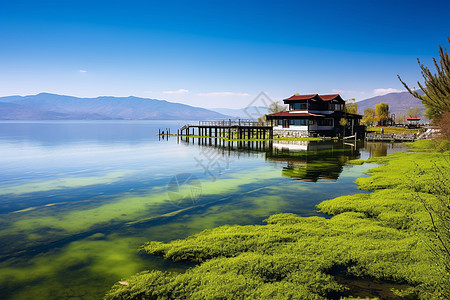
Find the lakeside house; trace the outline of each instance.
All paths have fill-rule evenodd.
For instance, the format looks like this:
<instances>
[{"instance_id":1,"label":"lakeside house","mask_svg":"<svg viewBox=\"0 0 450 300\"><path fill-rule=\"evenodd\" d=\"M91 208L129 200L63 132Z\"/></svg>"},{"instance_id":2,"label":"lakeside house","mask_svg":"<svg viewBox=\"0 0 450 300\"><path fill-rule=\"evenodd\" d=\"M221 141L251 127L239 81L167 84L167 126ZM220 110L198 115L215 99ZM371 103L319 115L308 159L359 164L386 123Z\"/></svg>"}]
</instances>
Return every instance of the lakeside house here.
<instances>
[{"instance_id":1,"label":"lakeside house","mask_svg":"<svg viewBox=\"0 0 450 300\"><path fill-rule=\"evenodd\" d=\"M322 136L347 136L356 134L364 136L365 126L360 125L361 115L349 113L345 112L345 102L339 94L323 95L316 94L300 95L297 94L283 100L284 104L288 105L289 110L267 115L267 119L272 121L274 125L274 134L284 136L306 137L319 135ZM346 119L346 122L341 121Z\"/></svg>"}]
</instances>

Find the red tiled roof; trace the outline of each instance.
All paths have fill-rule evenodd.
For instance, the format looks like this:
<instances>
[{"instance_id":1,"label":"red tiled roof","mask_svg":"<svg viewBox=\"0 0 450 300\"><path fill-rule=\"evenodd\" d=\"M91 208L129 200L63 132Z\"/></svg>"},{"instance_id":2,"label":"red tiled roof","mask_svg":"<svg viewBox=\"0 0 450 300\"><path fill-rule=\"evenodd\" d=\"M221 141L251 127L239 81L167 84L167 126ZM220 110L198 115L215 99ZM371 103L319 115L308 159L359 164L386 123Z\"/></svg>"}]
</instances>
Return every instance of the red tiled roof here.
<instances>
[{"instance_id":1,"label":"red tiled roof","mask_svg":"<svg viewBox=\"0 0 450 300\"><path fill-rule=\"evenodd\" d=\"M321 95L319 96L323 99L321 100L328 101L333 100L339 97L340 98L341 98L339 94L331 94L329 95Z\"/></svg>"},{"instance_id":2,"label":"red tiled roof","mask_svg":"<svg viewBox=\"0 0 450 300\"><path fill-rule=\"evenodd\" d=\"M274 117L282 117L286 116L297 117L324 117L324 115L308 113L298 113L287 111L284 111L276 113L267 115L267 116Z\"/></svg>"},{"instance_id":3,"label":"red tiled roof","mask_svg":"<svg viewBox=\"0 0 450 300\"><path fill-rule=\"evenodd\" d=\"M306 100L313 99L319 99L325 101L330 101L335 99L342 100L343 100L339 94L320 95L316 94L308 94L304 95L294 95L288 98L283 100L284 101Z\"/></svg>"},{"instance_id":4,"label":"red tiled roof","mask_svg":"<svg viewBox=\"0 0 450 300\"><path fill-rule=\"evenodd\" d=\"M283 100L284 101L301 100L306 100L314 98L320 95L316 94L309 94L307 95L294 95L288 98Z\"/></svg>"}]
</instances>

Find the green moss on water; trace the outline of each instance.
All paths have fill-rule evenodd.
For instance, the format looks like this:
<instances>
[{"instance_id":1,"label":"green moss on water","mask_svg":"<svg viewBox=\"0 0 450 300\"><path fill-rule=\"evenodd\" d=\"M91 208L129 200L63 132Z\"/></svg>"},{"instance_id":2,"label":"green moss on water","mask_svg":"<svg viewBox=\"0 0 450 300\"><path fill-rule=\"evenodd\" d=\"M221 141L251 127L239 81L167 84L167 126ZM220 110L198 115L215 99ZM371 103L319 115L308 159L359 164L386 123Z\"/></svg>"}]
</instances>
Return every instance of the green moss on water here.
<instances>
[{"instance_id":1,"label":"green moss on water","mask_svg":"<svg viewBox=\"0 0 450 300\"><path fill-rule=\"evenodd\" d=\"M361 165L366 161L364 160L351 160L347 162L350 164L357 165Z\"/></svg>"},{"instance_id":2,"label":"green moss on water","mask_svg":"<svg viewBox=\"0 0 450 300\"><path fill-rule=\"evenodd\" d=\"M42 181L36 181L32 183L2 187L0 190L0 195L13 194L18 195L36 192L41 192L53 190L57 190L71 188L75 188L95 185L102 184L111 184L120 180L134 173L133 171L127 170L128 171L116 172L112 172L108 174L100 176L90 176L82 177L62 178L50 180ZM22 210L21 212L26 210Z\"/></svg>"},{"instance_id":3,"label":"green moss on water","mask_svg":"<svg viewBox=\"0 0 450 300\"><path fill-rule=\"evenodd\" d=\"M60 231L55 233L57 237L60 233L71 234L85 231L94 226L100 226L103 224L114 222L116 223L135 220L143 217L154 216L160 212L159 208L163 205L170 205L166 189L153 188L146 195L140 196L133 196L125 194L109 201L104 201L100 204L93 202L89 207L88 203L81 203L79 209L74 205L45 207L38 210L23 212L21 216L15 215L12 224L0 231L1 235L13 234L24 231L33 233L33 239L36 239L36 235L41 228L47 230L41 234L48 234L48 230ZM279 172L275 169L260 168L262 169L246 170L234 173L228 176L222 176L220 180L202 181L202 197L224 194L231 194L237 192L244 185L272 178L279 177ZM175 211L175 205L170 208Z\"/></svg>"},{"instance_id":4,"label":"green moss on water","mask_svg":"<svg viewBox=\"0 0 450 300\"><path fill-rule=\"evenodd\" d=\"M445 140L438 139L434 140L419 140L413 143L403 143L407 145L409 151L414 151L435 152L433 151L441 152L450 151L450 140Z\"/></svg>"},{"instance_id":5,"label":"green moss on water","mask_svg":"<svg viewBox=\"0 0 450 300\"><path fill-rule=\"evenodd\" d=\"M104 299L151 299L155 298L212 299L261 299L266 298L289 299L321 299L358 296L336 280L332 271L337 267L343 267L346 273L361 278L369 278L374 281L403 283L408 288L391 294L390 298L446 299L442 293L450 283L448 274L441 274L434 263L434 259L424 242L430 233L431 223L422 201L433 203L436 199L435 191L431 188L434 177L434 167L436 163L442 165L445 172L450 176L450 167L443 163L449 159L450 153L396 153L384 158L375 158L368 161L386 165L369 170L370 177L358 178L357 183L360 188L375 191L369 194L365 193L341 197L323 202L317 206L321 212L333 215L331 219L316 217L302 217L292 214L277 214L266 219L267 225L234 226L223 226L192 235L185 239L165 243L153 241L144 245L143 250L149 254L156 255L175 261L193 261L200 264L182 274L157 271L144 272L125 279L129 285L115 284Z\"/></svg>"}]
</instances>

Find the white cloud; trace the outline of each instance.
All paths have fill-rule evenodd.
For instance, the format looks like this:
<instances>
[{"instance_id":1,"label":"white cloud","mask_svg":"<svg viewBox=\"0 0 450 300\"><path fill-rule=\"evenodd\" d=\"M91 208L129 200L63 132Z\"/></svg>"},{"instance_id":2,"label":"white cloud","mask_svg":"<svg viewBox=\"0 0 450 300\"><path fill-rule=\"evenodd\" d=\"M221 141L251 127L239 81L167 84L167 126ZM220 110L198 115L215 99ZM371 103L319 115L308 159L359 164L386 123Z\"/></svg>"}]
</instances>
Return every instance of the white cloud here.
<instances>
[{"instance_id":1,"label":"white cloud","mask_svg":"<svg viewBox=\"0 0 450 300\"><path fill-rule=\"evenodd\" d=\"M332 92L342 94L355 94L362 95L366 93L361 91L344 90L336 89L332 89Z\"/></svg>"},{"instance_id":2,"label":"white cloud","mask_svg":"<svg viewBox=\"0 0 450 300\"><path fill-rule=\"evenodd\" d=\"M179 89L175 91L163 91L164 94L180 94L189 93L189 90L185 89Z\"/></svg>"},{"instance_id":3,"label":"white cloud","mask_svg":"<svg viewBox=\"0 0 450 300\"><path fill-rule=\"evenodd\" d=\"M386 94L391 93L397 93L402 92L404 91L392 88L389 88L385 89L381 88L379 89L374 89L373 92L377 96Z\"/></svg>"},{"instance_id":4,"label":"white cloud","mask_svg":"<svg viewBox=\"0 0 450 300\"><path fill-rule=\"evenodd\" d=\"M87 73L87 71L82 69L81 70L80 68L79 73Z\"/></svg>"},{"instance_id":5,"label":"white cloud","mask_svg":"<svg viewBox=\"0 0 450 300\"><path fill-rule=\"evenodd\" d=\"M208 93L199 93L196 95L201 96L249 96L251 95L247 93L243 93L227 92L210 92Z\"/></svg>"}]
</instances>

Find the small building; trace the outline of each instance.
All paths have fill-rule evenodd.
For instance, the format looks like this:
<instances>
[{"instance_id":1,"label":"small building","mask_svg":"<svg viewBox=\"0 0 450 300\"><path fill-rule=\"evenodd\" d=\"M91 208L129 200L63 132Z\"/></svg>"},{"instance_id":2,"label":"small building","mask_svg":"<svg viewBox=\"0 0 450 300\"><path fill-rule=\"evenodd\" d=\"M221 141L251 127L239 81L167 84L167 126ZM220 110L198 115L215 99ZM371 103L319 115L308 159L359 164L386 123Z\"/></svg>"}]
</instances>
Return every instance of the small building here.
<instances>
[{"instance_id":1,"label":"small building","mask_svg":"<svg viewBox=\"0 0 450 300\"><path fill-rule=\"evenodd\" d=\"M272 114L267 115L267 119L272 121L274 132L277 135L303 137L313 136L317 135L324 136L348 136L356 134L360 134L364 135L365 130L365 126L360 125L361 115L348 113L345 112L345 102L339 94L326 95L312 94L306 95L294 95L289 98L283 100L284 104L288 105L288 110Z\"/></svg>"},{"instance_id":2,"label":"small building","mask_svg":"<svg viewBox=\"0 0 450 300\"><path fill-rule=\"evenodd\" d=\"M406 127L409 128L420 128L420 124L419 123L421 119L419 118L406 118Z\"/></svg>"}]
</instances>

